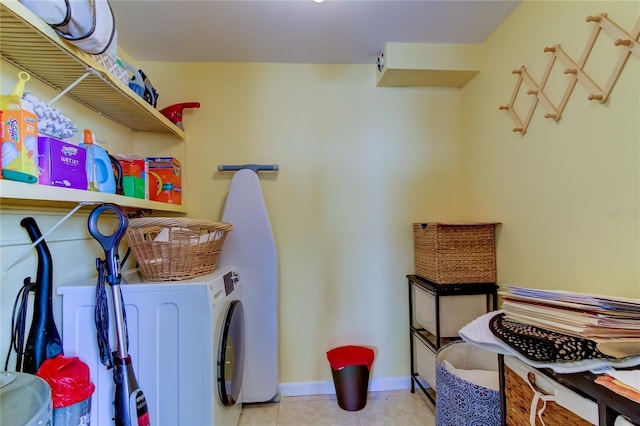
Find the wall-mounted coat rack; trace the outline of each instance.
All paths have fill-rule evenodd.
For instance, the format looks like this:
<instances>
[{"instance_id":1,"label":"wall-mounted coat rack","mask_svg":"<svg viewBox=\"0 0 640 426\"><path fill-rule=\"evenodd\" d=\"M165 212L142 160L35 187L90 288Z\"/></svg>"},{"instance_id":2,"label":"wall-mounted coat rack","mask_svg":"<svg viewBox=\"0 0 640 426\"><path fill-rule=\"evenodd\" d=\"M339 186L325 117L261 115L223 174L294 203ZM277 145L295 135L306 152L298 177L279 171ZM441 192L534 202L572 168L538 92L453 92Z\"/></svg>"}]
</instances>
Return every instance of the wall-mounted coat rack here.
<instances>
[{"instance_id":1,"label":"wall-mounted coat rack","mask_svg":"<svg viewBox=\"0 0 640 426\"><path fill-rule=\"evenodd\" d=\"M516 126L511 131L525 134L534 112L538 103L542 104L546 112L544 117L552 119L556 121L560 119L577 82L589 93L587 99L591 101L596 100L602 103L606 102L628 59L631 54L640 59L640 43L638 39L640 35L640 16L631 33L627 33L608 18L606 13L601 13L595 16L588 16L585 21L596 23L592 31L582 54L577 62L572 59L563 50L559 44L544 48L544 52L552 54L550 58L540 83L536 83L524 66L511 72L518 76L514 90L508 104L499 106L499 110L505 110L512 119ZM622 48L619 58L605 84L601 88L583 69L602 30L614 40L614 45ZM564 68L564 74L572 76L562 98L557 106L552 103L544 92L545 85L556 62L560 63ZM523 121L514 107L515 102L524 84L526 88L526 94L536 96Z\"/></svg>"}]
</instances>

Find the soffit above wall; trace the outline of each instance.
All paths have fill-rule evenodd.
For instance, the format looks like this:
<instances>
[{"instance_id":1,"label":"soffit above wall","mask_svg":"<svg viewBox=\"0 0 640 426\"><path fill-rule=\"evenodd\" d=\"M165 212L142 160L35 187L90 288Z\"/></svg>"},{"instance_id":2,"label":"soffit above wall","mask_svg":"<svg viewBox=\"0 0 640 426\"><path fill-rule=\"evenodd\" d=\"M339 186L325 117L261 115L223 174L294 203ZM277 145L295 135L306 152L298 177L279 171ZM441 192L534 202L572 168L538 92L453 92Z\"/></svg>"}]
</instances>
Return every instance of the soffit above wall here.
<instances>
[{"instance_id":1,"label":"soffit above wall","mask_svg":"<svg viewBox=\"0 0 640 426\"><path fill-rule=\"evenodd\" d=\"M482 46L478 44L427 44L405 43L388 43L378 60L377 73L377 87L423 87L427 86L448 87L462 87L480 72L482 63Z\"/></svg>"}]
</instances>

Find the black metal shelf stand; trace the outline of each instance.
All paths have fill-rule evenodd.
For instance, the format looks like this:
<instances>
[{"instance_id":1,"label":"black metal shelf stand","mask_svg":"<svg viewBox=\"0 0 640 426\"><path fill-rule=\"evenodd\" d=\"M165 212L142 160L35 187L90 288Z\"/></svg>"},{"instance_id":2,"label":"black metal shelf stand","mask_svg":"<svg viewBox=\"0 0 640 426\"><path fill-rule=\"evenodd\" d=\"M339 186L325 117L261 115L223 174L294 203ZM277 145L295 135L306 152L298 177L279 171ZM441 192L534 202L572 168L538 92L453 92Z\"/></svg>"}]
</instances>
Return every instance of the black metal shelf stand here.
<instances>
[{"instance_id":1,"label":"black metal shelf stand","mask_svg":"<svg viewBox=\"0 0 640 426\"><path fill-rule=\"evenodd\" d=\"M407 275L408 283L410 359L411 379L411 393L415 393L416 384L435 405L435 385L427 382L419 373L416 366L414 336L435 354L444 345L460 338L441 337L440 297L468 295L486 295L486 312L497 309L497 284L493 283L438 284L417 275ZM414 304L412 286L416 286L434 297L435 335L423 328L415 326L416 322L414 316Z\"/></svg>"}]
</instances>

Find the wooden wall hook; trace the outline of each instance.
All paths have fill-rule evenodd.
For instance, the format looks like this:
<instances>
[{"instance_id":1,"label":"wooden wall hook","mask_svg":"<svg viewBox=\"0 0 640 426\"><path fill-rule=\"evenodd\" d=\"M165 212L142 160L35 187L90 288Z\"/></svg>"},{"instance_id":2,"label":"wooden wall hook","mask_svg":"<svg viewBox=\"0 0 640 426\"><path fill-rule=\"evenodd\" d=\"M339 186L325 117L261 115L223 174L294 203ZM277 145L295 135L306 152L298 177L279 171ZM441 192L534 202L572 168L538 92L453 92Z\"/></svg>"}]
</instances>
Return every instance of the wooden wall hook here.
<instances>
[{"instance_id":1,"label":"wooden wall hook","mask_svg":"<svg viewBox=\"0 0 640 426\"><path fill-rule=\"evenodd\" d=\"M615 46L619 46L624 45L622 46L627 46L631 45L632 41L631 39L617 39L613 42Z\"/></svg>"},{"instance_id":2,"label":"wooden wall hook","mask_svg":"<svg viewBox=\"0 0 640 426\"><path fill-rule=\"evenodd\" d=\"M552 53L543 76L539 83L532 79L524 64L519 69L515 69L511 72L518 75L510 102L506 105L502 105L498 108L507 112L516 126L511 131L525 134L537 104L541 104L545 110L544 117L559 121L575 86L579 83L586 91L589 101L595 100L605 104L630 55L640 58L640 16L631 32L627 32L621 28L604 13L586 16L586 21L597 23L592 29L581 58L576 61L569 56L562 48L560 44L556 44L544 47L544 53ZM588 71L583 68L600 34L605 34L611 38L615 46L625 46L619 52L620 56L607 81L602 88L590 77ZM547 96L545 86L554 65L559 62L562 66L564 75L572 75L559 105L554 105ZM522 89L522 85L526 86L526 94L535 96L527 116L522 121L514 108L514 101Z\"/></svg>"},{"instance_id":3,"label":"wooden wall hook","mask_svg":"<svg viewBox=\"0 0 640 426\"><path fill-rule=\"evenodd\" d=\"M601 13L599 14L594 16L590 16L592 15L586 17L586 22L599 22L603 19L602 18L607 16L607 14L605 13Z\"/></svg>"}]
</instances>

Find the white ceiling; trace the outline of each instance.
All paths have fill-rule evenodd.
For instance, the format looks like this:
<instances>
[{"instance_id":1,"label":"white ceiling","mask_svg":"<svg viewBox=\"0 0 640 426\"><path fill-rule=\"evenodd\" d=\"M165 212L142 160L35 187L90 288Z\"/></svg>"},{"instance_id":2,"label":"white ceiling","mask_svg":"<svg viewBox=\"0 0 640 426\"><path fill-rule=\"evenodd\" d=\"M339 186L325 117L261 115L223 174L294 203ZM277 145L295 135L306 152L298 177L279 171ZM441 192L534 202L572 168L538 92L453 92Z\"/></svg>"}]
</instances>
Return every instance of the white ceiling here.
<instances>
[{"instance_id":1,"label":"white ceiling","mask_svg":"<svg viewBox=\"0 0 640 426\"><path fill-rule=\"evenodd\" d=\"M141 61L188 61L373 64L386 42L447 43L481 43L519 5L520 0L327 0L320 4L309 0L109 0L116 18L119 46L135 59Z\"/></svg>"}]
</instances>

